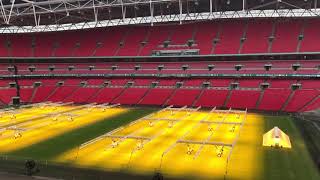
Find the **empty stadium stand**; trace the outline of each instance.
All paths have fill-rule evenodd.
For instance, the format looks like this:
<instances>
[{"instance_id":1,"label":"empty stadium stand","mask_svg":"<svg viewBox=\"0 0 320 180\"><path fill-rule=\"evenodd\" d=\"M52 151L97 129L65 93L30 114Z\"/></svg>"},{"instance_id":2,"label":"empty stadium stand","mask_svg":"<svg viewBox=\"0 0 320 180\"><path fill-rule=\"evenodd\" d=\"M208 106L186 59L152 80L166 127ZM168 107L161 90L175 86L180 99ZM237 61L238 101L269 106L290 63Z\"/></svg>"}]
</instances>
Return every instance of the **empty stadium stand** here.
<instances>
[{"instance_id":1,"label":"empty stadium stand","mask_svg":"<svg viewBox=\"0 0 320 180\"><path fill-rule=\"evenodd\" d=\"M245 20L220 20L214 21L192 22L179 25L175 24L166 24L150 26L110 27L77 31L0 35L0 56L4 61L0 66L0 105L11 104L13 96L20 96L22 103L33 103L47 101L57 102L90 103L119 103L124 105L185 106L192 106L245 109L268 111L275 111L298 112L319 108L320 83L316 76L320 74L320 61L315 58L309 59L303 56L296 57L289 61L290 56L283 58L279 55L285 54L307 52L320 53L320 39L319 34L316 30L320 25L320 19L247 19ZM197 50L201 56L207 58L198 60L193 59L183 60L180 56L176 59L136 57L154 55L158 51L175 51L178 50ZM48 57L54 58L63 57L75 63L47 61ZM28 58L37 60L28 64ZM261 54L268 54L264 58L260 58ZM113 58L104 58L109 55ZM281 58L277 61L274 57ZM20 62L15 64L15 59Z\"/></svg>"},{"instance_id":2,"label":"empty stadium stand","mask_svg":"<svg viewBox=\"0 0 320 180\"><path fill-rule=\"evenodd\" d=\"M193 106L228 108L245 109L271 111L280 111L295 112L307 110L311 110L318 107L318 101L320 94L320 81L312 80L268 79L247 79L236 79L232 78L224 79L197 78L197 79L172 78L168 79L142 78L90 78L84 79L66 78L44 79L39 78L37 79L26 79L18 80L21 102L24 103L49 101L56 102L70 102L83 104L95 102L98 103L119 103L125 105L146 105L165 106L172 105L181 107L186 105ZM17 95L17 90L10 85L11 80L0 80L1 87L0 88L1 94L0 99L2 104L11 104L11 98ZM262 85L267 83L268 87L263 88ZM292 88L298 83L298 89Z\"/></svg>"},{"instance_id":3,"label":"empty stadium stand","mask_svg":"<svg viewBox=\"0 0 320 180\"><path fill-rule=\"evenodd\" d=\"M320 37L316 30L320 23L319 19L310 19L302 20L290 19L256 20L222 20L215 22L202 22L178 25L164 25L151 27L147 26L133 26L129 28L121 27L111 27L107 29L98 29L78 31L9 35L0 35L1 45L0 56L5 57L53 57L108 56L151 56L154 50L165 50L194 49L199 50L200 55L219 54L240 54L276 53L311 52L320 52L320 48L316 44L320 43Z\"/></svg>"}]
</instances>

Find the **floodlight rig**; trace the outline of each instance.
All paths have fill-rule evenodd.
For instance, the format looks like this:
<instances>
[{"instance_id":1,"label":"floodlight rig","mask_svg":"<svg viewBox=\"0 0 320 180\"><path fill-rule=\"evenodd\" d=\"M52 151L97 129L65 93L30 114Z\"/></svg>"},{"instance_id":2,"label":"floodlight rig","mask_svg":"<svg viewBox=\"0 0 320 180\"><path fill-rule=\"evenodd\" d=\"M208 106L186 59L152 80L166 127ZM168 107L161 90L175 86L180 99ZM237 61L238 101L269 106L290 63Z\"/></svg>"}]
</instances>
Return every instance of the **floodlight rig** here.
<instances>
[{"instance_id":1,"label":"floodlight rig","mask_svg":"<svg viewBox=\"0 0 320 180\"><path fill-rule=\"evenodd\" d=\"M60 102L58 102L53 104L56 104L56 106L62 106L73 105L73 102L65 102L67 103Z\"/></svg>"},{"instance_id":2,"label":"floodlight rig","mask_svg":"<svg viewBox=\"0 0 320 180\"><path fill-rule=\"evenodd\" d=\"M14 139L17 139L22 137L22 134L18 131L17 130L14 134Z\"/></svg>"},{"instance_id":3,"label":"floodlight rig","mask_svg":"<svg viewBox=\"0 0 320 180\"><path fill-rule=\"evenodd\" d=\"M222 146L221 150L216 154L218 155L216 156L221 157L223 153L223 147L226 146L232 147L234 145L225 143L217 142L209 142L210 139L213 134L213 132L209 135L205 141L197 141L183 140L188 134L202 123L206 122L204 123L211 122L206 120L211 116L212 111L213 112L223 112L228 114L226 116L225 114L223 121L219 123L219 125L214 129L217 130L225 120L230 112L231 112L231 108L228 110L216 110L216 108L213 108L204 119L200 120L196 125L194 125L192 129L187 132L173 144L163 153L161 158L160 169L161 169L162 164L162 160L165 154L169 152L177 143L184 143L188 144L187 154L192 154L191 147L190 149L190 144L197 144L201 145L194 157L194 159L199 155L204 145L211 145L218 146Z\"/></svg>"},{"instance_id":4,"label":"floodlight rig","mask_svg":"<svg viewBox=\"0 0 320 180\"><path fill-rule=\"evenodd\" d=\"M211 132L209 136L205 139L206 140L202 142L200 147L196 153L193 159L197 158L200 154L205 144L206 145L208 143L215 131L216 131L220 128L222 124L228 116L230 111L231 111L231 107L229 110L225 115L222 121L222 123L219 123L217 127L212 131Z\"/></svg>"},{"instance_id":5,"label":"floodlight rig","mask_svg":"<svg viewBox=\"0 0 320 180\"><path fill-rule=\"evenodd\" d=\"M216 122L208 121L208 120L210 116L204 120L199 121L202 123L207 123L209 127L208 126L208 131L211 132L215 131L216 129L217 131L217 128L220 127L221 124L225 122L225 120L230 112L231 111L231 107L227 112L226 110L226 113L223 118L222 121L218 122ZM211 124L218 124L218 127L217 127L214 131L213 128L211 126ZM222 117L220 114L221 111L219 110L214 109L214 110L211 111L214 112L218 112L219 114L219 118L220 116ZM210 113L211 115L211 112Z\"/></svg>"},{"instance_id":6,"label":"floodlight rig","mask_svg":"<svg viewBox=\"0 0 320 180\"><path fill-rule=\"evenodd\" d=\"M247 114L247 109L246 107L245 111L241 111L243 114L244 112L244 117L242 122L241 123L238 133L236 137L232 143L232 146L227 158L225 175L224 175L226 178L228 171L228 167L229 161L231 157L232 152L240 136L241 128L242 130L245 120L246 122Z\"/></svg>"},{"instance_id":7,"label":"floodlight rig","mask_svg":"<svg viewBox=\"0 0 320 180\"><path fill-rule=\"evenodd\" d=\"M234 133L236 128L236 126L234 124L231 129L228 131Z\"/></svg>"},{"instance_id":8,"label":"floodlight rig","mask_svg":"<svg viewBox=\"0 0 320 180\"><path fill-rule=\"evenodd\" d=\"M139 150L141 150L143 148L144 144L143 145L143 140L140 140L137 145L136 149Z\"/></svg>"},{"instance_id":9,"label":"floodlight rig","mask_svg":"<svg viewBox=\"0 0 320 180\"><path fill-rule=\"evenodd\" d=\"M194 150L190 145L188 142L187 147L187 154L190 155L192 154Z\"/></svg>"},{"instance_id":10,"label":"floodlight rig","mask_svg":"<svg viewBox=\"0 0 320 180\"><path fill-rule=\"evenodd\" d=\"M111 146L112 148L116 148L119 144L117 140L112 138L112 142Z\"/></svg>"},{"instance_id":11,"label":"floodlight rig","mask_svg":"<svg viewBox=\"0 0 320 180\"><path fill-rule=\"evenodd\" d=\"M40 102L42 103L38 103L23 105L19 107L23 108L34 107L38 107L42 105L47 105L47 102Z\"/></svg>"},{"instance_id":12,"label":"floodlight rig","mask_svg":"<svg viewBox=\"0 0 320 180\"><path fill-rule=\"evenodd\" d=\"M185 111L189 111L185 114L188 116L190 116L189 110L190 111L194 112L199 110L202 107L200 106L197 108L196 109L192 108L187 108L187 106L186 106L179 108L172 108L172 105L168 107L156 113L158 113L166 110L170 110L171 112L176 111L176 112ZM145 120L156 121L162 120L163 121L171 121L175 122L183 120L185 117L184 115L182 118L176 119L170 118L168 117L172 116L172 112L169 116L165 116L164 118L145 118Z\"/></svg>"},{"instance_id":13,"label":"floodlight rig","mask_svg":"<svg viewBox=\"0 0 320 180\"><path fill-rule=\"evenodd\" d=\"M92 111L95 106L96 108L96 104L98 103L90 103L92 104L84 105L84 106L87 110L88 111L92 112L90 111Z\"/></svg>"},{"instance_id":14,"label":"floodlight rig","mask_svg":"<svg viewBox=\"0 0 320 180\"><path fill-rule=\"evenodd\" d=\"M224 146L223 146L218 150L217 155L218 157L222 157L224 149Z\"/></svg>"},{"instance_id":15,"label":"floodlight rig","mask_svg":"<svg viewBox=\"0 0 320 180\"><path fill-rule=\"evenodd\" d=\"M22 137L22 133L20 132L26 131L29 129L21 128L20 128L15 125L14 125L6 128L4 128L0 129L0 137L3 138L8 138L12 136L13 135L2 136L2 133L5 131L9 130L14 131L13 138L14 136L14 140L15 139Z\"/></svg>"},{"instance_id":16,"label":"floodlight rig","mask_svg":"<svg viewBox=\"0 0 320 180\"><path fill-rule=\"evenodd\" d=\"M175 115L174 111L178 111L178 112L183 110L187 108L187 106L184 106L180 108L174 108L172 104L170 108L169 106L168 110L170 110L170 112L171 116Z\"/></svg>"},{"instance_id":17,"label":"floodlight rig","mask_svg":"<svg viewBox=\"0 0 320 180\"><path fill-rule=\"evenodd\" d=\"M149 126L152 127L154 123L154 122L163 121L168 121L168 128L172 128L174 125L176 123L184 119L188 116L190 116L190 111L194 111L193 112L197 111L202 107L200 106L197 108L196 109L192 108L187 108L187 106L185 106L181 108L172 108L172 106L170 106L166 109L177 111L177 112L184 111L187 109L188 112L182 117L178 119L168 118L172 115L166 116L163 118L151 118L145 119L149 121ZM166 110L165 108L164 110Z\"/></svg>"},{"instance_id":18,"label":"floodlight rig","mask_svg":"<svg viewBox=\"0 0 320 180\"><path fill-rule=\"evenodd\" d=\"M11 109L7 109L0 111L0 116L7 114L13 115L18 114L19 110L18 111L14 111L14 110L10 108Z\"/></svg>"},{"instance_id":19,"label":"floodlight rig","mask_svg":"<svg viewBox=\"0 0 320 180\"><path fill-rule=\"evenodd\" d=\"M196 108L187 108L187 106L184 106L180 108L174 108L172 104L170 108L167 109L170 110L173 112L174 111L179 111L177 112L182 111L187 111L190 115L190 112L199 111L197 110L201 109L201 106L199 106Z\"/></svg>"},{"instance_id":20,"label":"floodlight rig","mask_svg":"<svg viewBox=\"0 0 320 180\"><path fill-rule=\"evenodd\" d=\"M159 136L160 133L161 135L161 132L152 137L135 136L134 134L136 134L143 130L143 128L141 128L127 135L123 136L111 135L115 132L113 132L109 135L104 136L107 137L117 138L119 139L118 142L120 142L126 139L135 139L142 140L142 142L140 146L137 146L137 148L132 150L131 155L137 150L140 150L142 146L146 143L142 143L146 140L146 142L150 142L153 139ZM161 120L157 120L155 121L149 121L149 123L152 122L152 127L153 125L153 124ZM148 115L147 117L140 119L143 120L148 119ZM133 125L132 123L127 126ZM164 110L158 111L160 112L165 110L166 108ZM184 118L187 116L182 117ZM122 127L120 130L123 129ZM135 123L137 123L136 121Z\"/></svg>"},{"instance_id":21,"label":"floodlight rig","mask_svg":"<svg viewBox=\"0 0 320 180\"><path fill-rule=\"evenodd\" d=\"M109 136L109 137L113 135L112 134L121 130L125 128L126 127L131 126L138 123L139 122L144 121L144 119L145 119L155 114L156 113L151 113L153 114L146 115L146 116L141 118L136 121L132 122L127 125L123 127L120 127L110 132L104 134L89 141L84 143L79 146L79 150L80 150L96 142ZM121 139L118 140L118 142L121 142L122 141L124 137L117 137ZM117 138L115 137L111 137L115 139ZM129 136L131 135L133 134L129 134Z\"/></svg>"},{"instance_id":22,"label":"floodlight rig","mask_svg":"<svg viewBox=\"0 0 320 180\"><path fill-rule=\"evenodd\" d=\"M199 126L200 126L201 123L201 119L200 121L196 123L193 127L179 138L176 142L171 145L162 153L161 157L160 166L159 164L159 169L161 169L162 165L163 158L171 149L175 147L177 143L185 137L191 132ZM202 120L204 120L210 117L211 113L217 108L215 106Z\"/></svg>"}]
</instances>

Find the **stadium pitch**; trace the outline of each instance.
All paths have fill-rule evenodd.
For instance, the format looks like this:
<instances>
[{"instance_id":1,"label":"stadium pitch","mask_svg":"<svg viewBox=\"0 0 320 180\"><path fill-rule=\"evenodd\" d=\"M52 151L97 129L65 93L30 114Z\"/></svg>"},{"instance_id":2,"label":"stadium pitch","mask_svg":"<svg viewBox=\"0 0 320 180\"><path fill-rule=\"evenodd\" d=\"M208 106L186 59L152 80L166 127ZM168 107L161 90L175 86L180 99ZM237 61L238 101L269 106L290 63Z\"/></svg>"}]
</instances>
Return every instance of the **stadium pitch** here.
<instances>
[{"instance_id":1,"label":"stadium pitch","mask_svg":"<svg viewBox=\"0 0 320 180\"><path fill-rule=\"evenodd\" d=\"M3 157L14 157L23 160L29 158L45 161L54 164L58 163L64 166L69 166L113 172L123 172L153 177L154 172L161 172L166 178L197 179L288 179L319 179L319 173L312 161L299 131L290 117L286 116L267 116L235 110L219 110L215 109L203 111L199 108L189 108L185 107L179 108L168 107L158 111L148 108L123 108L118 106L98 105L73 106L69 105L46 104L17 110L2 111L0 125L2 129L0 151ZM278 126L289 135L292 140L292 149L278 149L262 147L262 135L274 126ZM53 172L48 176L61 177ZM10 165L10 160L6 161Z\"/></svg>"}]
</instances>

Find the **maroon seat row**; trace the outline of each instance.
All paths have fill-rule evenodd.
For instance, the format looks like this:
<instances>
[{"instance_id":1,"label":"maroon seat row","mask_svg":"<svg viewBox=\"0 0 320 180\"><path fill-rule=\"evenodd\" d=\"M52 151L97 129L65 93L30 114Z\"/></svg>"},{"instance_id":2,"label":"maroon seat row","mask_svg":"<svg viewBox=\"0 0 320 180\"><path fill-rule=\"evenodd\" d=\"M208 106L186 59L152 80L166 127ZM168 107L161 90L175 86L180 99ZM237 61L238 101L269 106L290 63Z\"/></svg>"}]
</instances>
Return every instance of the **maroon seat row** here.
<instances>
[{"instance_id":1,"label":"maroon seat row","mask_svg":"<svg viewBox=\"0 0 320 180\"><path fill-rule=\"evenodd\" d=\"M150 56L154 50L181 50L194 49L199 50L200 55L219 54L246 54L269 53L320 52L320 34L317 32L320 27L320 20L316 19L295 19L287 20L278 19L258 20L224 20L193 23L180 25L142 26L116 27L101 28L90 30L23 34L0 35L0 56L5 57L68 57L91 56Z\"/></svg>"},{"instance_id":2,"label":"maroon seat row","mask_svg":"<svg viewBox=\"0 0 320 180\"><path fill-rule=\"evenodd\" d=\"M126 105L145 105L166 106L170 105L179 106L194 106L227 108L250 109L259 110L296 112L312 110L320 107L320 83L316 80L280 80L250 79L235 80L233 79L193 79L189 80L177 79L121 79L52 79L18 80L20 87L20 95L22 103L33 103L49 101L56 102L93 103L118 103ZM11 80L0 80L0 104L11 104L11 97L16 96L16 88L10 88L8 84ZM41 86L34 86L35 82L41 82ZM268 88L262 88L262 84L268 84ZM296 89L292 87L300 83L300 87ZM235 83L238 86L232 88Z\"/></svg>"}]
</instances>

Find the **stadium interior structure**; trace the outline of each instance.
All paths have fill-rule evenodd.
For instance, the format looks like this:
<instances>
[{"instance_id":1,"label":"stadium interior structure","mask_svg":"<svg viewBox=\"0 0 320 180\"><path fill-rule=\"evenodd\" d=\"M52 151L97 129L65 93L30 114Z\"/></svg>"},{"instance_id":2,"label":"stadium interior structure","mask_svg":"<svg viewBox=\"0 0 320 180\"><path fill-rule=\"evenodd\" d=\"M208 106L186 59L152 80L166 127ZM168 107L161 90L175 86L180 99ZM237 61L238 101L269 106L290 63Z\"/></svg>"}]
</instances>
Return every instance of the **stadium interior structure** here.
<instances>
[{"instance_id":1,"label":"stadium interior structure","mask_svg":"<svg viewBox=\"0 0 320 180\"><path fill-rule=\"evenodd\" d=\"M1 104L6 105L12 103L12 98L19 95L22 103L36 103L48 101L55 102L72 102L80 104L89 103L119 103L125 105L145 105L166 106L173 105L179 107L186 106L195 107L199 106L206 107L232 108L256 110L261 110L295 112L300 112L317 109L319 105L319 81L315 78L319 71L318 60L288 60L272 61L260 60L258 61L209 61L197 62L193 61L181 62L117 62L75 63L71 65L67 63L20 63L13 66L9 64L2 64L1 74L6 78L1 81ZM17 76L22 78L10 79L10 76Z\"/></svg>"},{"instance_id":2,"label":"stadium interior structure","mask_svg":"<svg viewBox=\"0 0 320 180\"><path fill-rule=\"evenodd\" d=\"M77 144L62 152L52 159L65 163L71 159L75 166L98 166L103 169L123 169L125 165L131 171L143 171L152 172L164 163L163 172L168 174L197 176L199 169L183 164L191 162L200 165L215 153L224 159L214 158L201 171L204 179L216 176L226 178L227 170L232 169L231 178L248 179L259 179L255 165L263 153L253 151L263 133L263 117L258 114L284 114L292 116L318 110L320 106L320 20L319 16L320 12L318 0L253 0L116 0L112 1L104 0L12 0L0 2L0 105L5 109L1 111L0 132L0 139L15 137L0 143L0 155L10 153L78 129L100 122L104 118L116 117L135 108L151 108L149 115L132 119L133 123L113 125L111 129L99 131L96 137L88 136ZM229 157L243 161L245 157L239 157L246 151L255 154L258 158L247 163L248 168L238 173L236 160L228 167ZM186 146L196 160L178 155L183 153ZM27 131L24 136L30 137L30 142L20 137L22 131ZM101 148L105 144L105 137L111 150ZM216 148L213 154L206 145L212 145ZM150 157L150 164L142 164L146 157ZM30 123L31 114L39 118ZM70 127L67 122L72 121L79 123ZM166 126L175 126L172 130L163 130ZM207 132L208 126L218 133ZM239 138L240 143L236 143L240 133L247 135ZM281 130L287 133L286 127L280 125ZM49 122L54 115L56 124ZM174 157L180 159L180 163L174 162ZM160 156L154 158L151 152ZM292 142L294 152L296 142ZM21 117L12 115L21 113ZM206 156L200 156L202 150ZM211 169L217 169L212 175ZM9 109L11 106L20 110ZM31 137L37 133L39 137ZM103 164L108 159L109 163ZM123 154L114 159L119 154Z\"/></svg>"}]
</instances>

